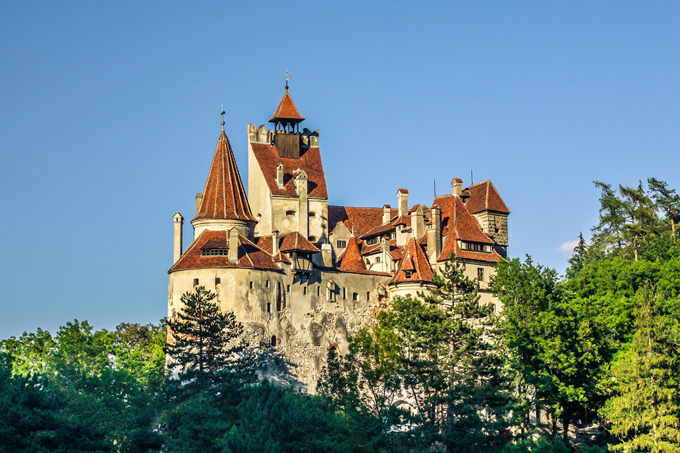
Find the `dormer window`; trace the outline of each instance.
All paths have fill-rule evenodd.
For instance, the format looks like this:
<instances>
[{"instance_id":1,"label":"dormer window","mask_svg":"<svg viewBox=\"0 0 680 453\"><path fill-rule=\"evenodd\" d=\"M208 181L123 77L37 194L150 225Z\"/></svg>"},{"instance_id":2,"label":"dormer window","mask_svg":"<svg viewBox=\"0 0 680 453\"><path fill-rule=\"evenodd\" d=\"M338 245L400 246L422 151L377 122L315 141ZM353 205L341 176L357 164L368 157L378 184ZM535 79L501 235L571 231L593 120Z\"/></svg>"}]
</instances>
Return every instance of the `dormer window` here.
<instances>
[{"instance_id":1,"label":"dormer window","mask_svg":"<svg viewBox=\"0 0 680 453\"><path fill-rule=\"evenodd\" d=\"M413 270L404 270L404 273L405 277L409 279L413 277Z\"/></svg>"},{"instance_id":2,"label":"dormer window","mask_svg":"<svg viewBox=\"0 0 680 453\"><path fill-rule=\"evenodd\" d=\"M379 242L379 237L377 236L372 238L371 238L366 241L366 244L369 245L375 244Z\"/></svg>"},{"instance_id":3,"label":"dormer window","mask_svg":"<svg viewBox=\"0 0 680 453\"><path fill-rule=\"evenodd\" d=\"M205 249L201 250L201 255L202 257L213 256L228 256L228 249L221 248L219 249Z\"/></svg>"},{"instance_id":4,"label":"dormer window","mask_svg":"<svg viewBox=\"0 0 680 453\"><path fill-rule=\"evenodd\" d=\"M469 251L488 253L491 253L491 245L473 242L461 241L461 249Z\"/></svg>"}]
</instances>

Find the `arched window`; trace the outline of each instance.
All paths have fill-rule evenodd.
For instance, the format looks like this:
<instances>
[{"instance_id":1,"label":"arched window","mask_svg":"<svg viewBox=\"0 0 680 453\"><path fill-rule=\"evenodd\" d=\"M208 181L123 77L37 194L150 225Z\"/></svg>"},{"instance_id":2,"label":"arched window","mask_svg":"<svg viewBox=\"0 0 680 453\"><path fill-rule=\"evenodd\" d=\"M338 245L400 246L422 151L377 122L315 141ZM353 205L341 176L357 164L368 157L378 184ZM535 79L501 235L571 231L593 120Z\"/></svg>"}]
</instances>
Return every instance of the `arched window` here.
<instances>
[{"instance_id":1,"label":"arched window","mask_svg":"<svg viewBox=\"0 0 680 453\"><path fill-rule=\"evenodd\" d=\"M272 347L276 347L277 345L277 339L275 335L274 334L271 338L271 345Z\"/></svg>"}]
</instances>

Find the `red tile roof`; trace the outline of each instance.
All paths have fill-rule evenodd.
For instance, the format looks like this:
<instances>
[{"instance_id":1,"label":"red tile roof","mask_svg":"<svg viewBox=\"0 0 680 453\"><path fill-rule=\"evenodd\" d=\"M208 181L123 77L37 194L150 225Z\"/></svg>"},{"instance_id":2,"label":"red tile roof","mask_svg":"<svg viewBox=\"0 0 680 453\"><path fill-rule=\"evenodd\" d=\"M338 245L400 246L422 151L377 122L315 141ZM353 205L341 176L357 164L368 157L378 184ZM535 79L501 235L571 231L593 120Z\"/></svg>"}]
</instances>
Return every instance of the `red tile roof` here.
<instances>
[{"instance_id":1,"label":"red tile roof","mask_svg":"<svg viewBox=\"0 0 680 453\"><path fill-rule=\"evenodd\" d=\"M452 253L462 258L491 262L498 262L500 256L494 251L491 253L464 251L459 248L457 244L458 239L465 241L493 245L494 241L484 234L478 222L470 213L459 197L450 194L435 198L434 204L439 206L441 210L441 218L442 234L446 234L447 237L437 261L443 261L449 258Z\"/></svg>"},{"instance_id":2,"label":"red tile roof","mask_svg":"<svg viewBox=\"0 0 680 453\"><path fill-rule=\"evenodd\" d=\"M487 180L469 187L466 190L470 191L470 196L466 204L467 209L474 214L486 210L509 214L510 211L500 196L500 195L493 184L490 180Z\"/></svg>"},{"instance_id":3,"label":"red tile roof","mask_svg":"<svg viewBox=\"0 0 680 453\"><path fill-rule=\"evenodd\" d=\"M239 235L238 263L233 263L229 262L228 256L201 256L201 249L211 248L228 249L228 231L218 231L204 230L201 234L182 255L179 259L168 272L190 269L233 267L251 268L280 271L280 267L275 263L270 254L267 253L243 236Z\"/></svg>"},{"instance_id":4,"label":"red tile roof","mask_svg":"<svg viewBox=\"0 0 680 453\"><path fill-rule=\"evenodd\" d=\"M328 206L329 222L330 231L334 230L339 222L343 222L351 232L353 228L355 236L361 236L370 230L374 229L382 224L383 208L332 206ZM391 217L397 216L398 210L396 209L390 209Z\"/></svg>"},{"instance_id":5,"label":"red tile roof","mask_svg":"<svg viewBox=\"0 0 680 453\"><path fill-rule=\"evenodd\" d=\"M274 123L278 121L285 120L294 120L292 121L281 121L284 122L298 123L306 119L301 116L294 103L288 91L286 91L283 96L273 116L269 121Z\"/></svg>"},{"instance_id":6,"label":"red tile roof","mask_svg":"<svg viewBox=\"0 0 680 453\"><path fill-rule=\"evenodd\" d=\"M372 237L386 233L396 229L396 226L399 225L411 226L411 218L409 214L404 216L396 216L391 219L391 221L383 225L379 225L360 236L362 239Z\"/></svg>"},{"instance_id":7,"label":"red tile roof","mask_svg":"<svg viewBox=\"0 0 680 453\"><path fill-rule=\"evenodd\" d=\"M339 269L344 270L367 270L361 254L360 248L355 237L351 236L348 242L347 247L340 258Z\"/></svg>"},{"instance_id":8,"label":"red tile roof","mask_svg":"<svg viewBox=\"0 0 680 453\"><path fill-rule=\"evenodd\" d=\"M280 252L305 251L303 252L317 253L321 251L315 246L307 239L298 232L293 232L288 234L287 234L280 237Z\"/></svg>"},{"instance_id":9,"label":"red tile roof","mask_svg":"<svg viewBox=\"0 0 680 453\"><path fill-rule=\"evenodd\" d=\"M194 219L225 219L255 221L250 209L249 205L230 144L226 135L223 130L218 140L203 193L203 200L200 208Z\"/></svg>"},{"instance_id":10,"label":"red tile roof","mask_svg":"<svg viewBox=\"0 0 680 453\"><path fill-rule=\"evenodd\" d=\"M433 279L434 274L426 256L421 247L417 244L415 239L411 238L404 250L404 254L400 262L396 272L388 284L408 283L413 282L422 282L431 283ZM405 271L410 271L412 277L407 277Z\"/></svg>"},{"instance_id":11,"label":"red tile roof","mask_svg":"<svg viewBox=\"0 0 680 453\"><path fill-rule=\"evenodd\" d=\"M310 147L301 155L300 159L293 158L279 157L275 147L267 144L250 142L252 149L272 194L281 195L297 196L294 174L298 169L304 170L308 177L308 197L328 198L325 178L319 148L315 147ZM276 178L278 164L283 164L283 176L284 188L279 188Z\"/></svg>"}]
</instances>

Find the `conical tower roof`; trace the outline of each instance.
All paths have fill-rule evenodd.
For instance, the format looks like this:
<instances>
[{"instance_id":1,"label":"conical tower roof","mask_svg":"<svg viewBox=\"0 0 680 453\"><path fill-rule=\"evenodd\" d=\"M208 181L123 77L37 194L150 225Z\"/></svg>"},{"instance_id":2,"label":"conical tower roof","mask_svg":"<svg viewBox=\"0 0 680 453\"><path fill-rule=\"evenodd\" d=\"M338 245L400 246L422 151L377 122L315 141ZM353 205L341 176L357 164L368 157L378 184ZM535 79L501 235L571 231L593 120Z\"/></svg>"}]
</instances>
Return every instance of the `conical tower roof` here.
<instances>
[{"instance_id":1,"label":"conical tower roof","mask_svg":"<svg viewBox=\"0 0 680 453\"><path fill-rule=\"evenodd\" d=\"M416 282L430 283L433 281L434 273L425 254L414 238L411 238L404 250L404 254L400 262L397 270L389 284L394 284Z\"/></svg>"},{"instance_id":2,"label":"conical tower roof","mask_svg":"<svg viewBox=\"0 0 680 453\"><path fill-rule=\"evenodd\" d=\"M295 124L304 121L305 119L298 111L286 87L286 90L273 116L268 122L277 123L279 122L284 123Z\"/></svg>"},{"instance_id":3,"label":"conical tower roof","mask_svg":"<svg viewBox=\"0 0 680 453\"><path fill-rule=\"evenodd\" d=\"M348 242L347 247L343 254L339 268L345 270L366 271L366 266L362 258L360 248L355 237L351 236Z\"/></svg>"},{"instance_id":4,"label":"conical tower roof","mask_svg":"<svg viewBox=\"0 0 680 453\"><path fill-rule=\"evenodd\" d=\"M229 141L223 130L218 141L203 193L203 200L199 210L194 220L205 219L227 219L232 220L255 221L250 209L246 195Z\"/></svg>"}]
</instances>

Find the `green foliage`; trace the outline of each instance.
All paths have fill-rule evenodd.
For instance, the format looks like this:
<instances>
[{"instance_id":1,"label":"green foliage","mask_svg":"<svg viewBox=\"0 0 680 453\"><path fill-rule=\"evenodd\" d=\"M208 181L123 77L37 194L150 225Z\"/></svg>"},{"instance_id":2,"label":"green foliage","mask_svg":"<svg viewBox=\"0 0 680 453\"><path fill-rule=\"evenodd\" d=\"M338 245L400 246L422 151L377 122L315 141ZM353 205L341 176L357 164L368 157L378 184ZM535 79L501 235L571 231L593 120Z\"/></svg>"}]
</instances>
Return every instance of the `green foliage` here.
<instances>
[{"instance_id":1,"label":"green foliage","mask_svg":"<svg viewBox=\"0 0 680 453\"><path fill-rule=\"evenodd\" d=\"M505 440L499 433L512 422L506 418L509 413L511 398L494 328L493 306L481 306L477 292L478 282L464 277L464 264L452 259L436 279L437 288L423 300L406 297L393 299L390 309L378 314L378 323L371 331L363 330L352 341L349 354L341 359L331 354L328 369L320 384L321 393L330 397L349 419L373 418L374 423L366 423L378 440L372 447L390 449L396 442L406 451L444 446L451 451L496 451Z\"/></svg>"},{"instance_id":2,"label":"green foliage","mask_svg":"<svg viewBox=\"0 0 680 453\"><path fill-rule=\"evenodd\" d=\"M658 296L654 294L650 287L636 294L635 298L640 308L635 320L635 333L631 341L620 350L612 364L609 373L612 397L605 404L603 412L614 422L609 431L623 441L617 445L613 449L626 451L673 452L680 451L680 359L680 327L677 319L665 316L663 305L658 303Z\"/></svg>"},{"instance_id":3,"label":"green foliage","mask_svg":"<svg viewBox=\"0 0 680 453\"><path fill-rule=\"evenodd\" d=\"M515 371L517 392L526 398L522 410L524 418L528 422L529 411L533 408L538 412L546 409L553 419L553 435L557 434L556 419L562 419L563 435L566 440L568 420L584 408L593 410L598 401L597 377L601 367L607 362L609 352L606 333L600 325L577 310L568 296L558 284L556 271L534 264L529 256L523 263L516 259L499 263L496 275L492 282L492 288L503 305L503 319L499 327L507 348L511 368Z\"/></svg>"},{"instance_id":4,"label":"green foliage","mask_svg":"<svg viewBox=\"0 0 680 453\"><path fill-rule=\"evenodd\" d=\"M265 381L261 384L248 390L248 397L243 400L238 409L239 420L223 438L220 442L225 453L234 453L251 451L291 453L296 452L349 452L356 446L356 438L348 431L346 423L324 399L295 392L292 388L277 387Z\"/></svg>"}]
</instances>

